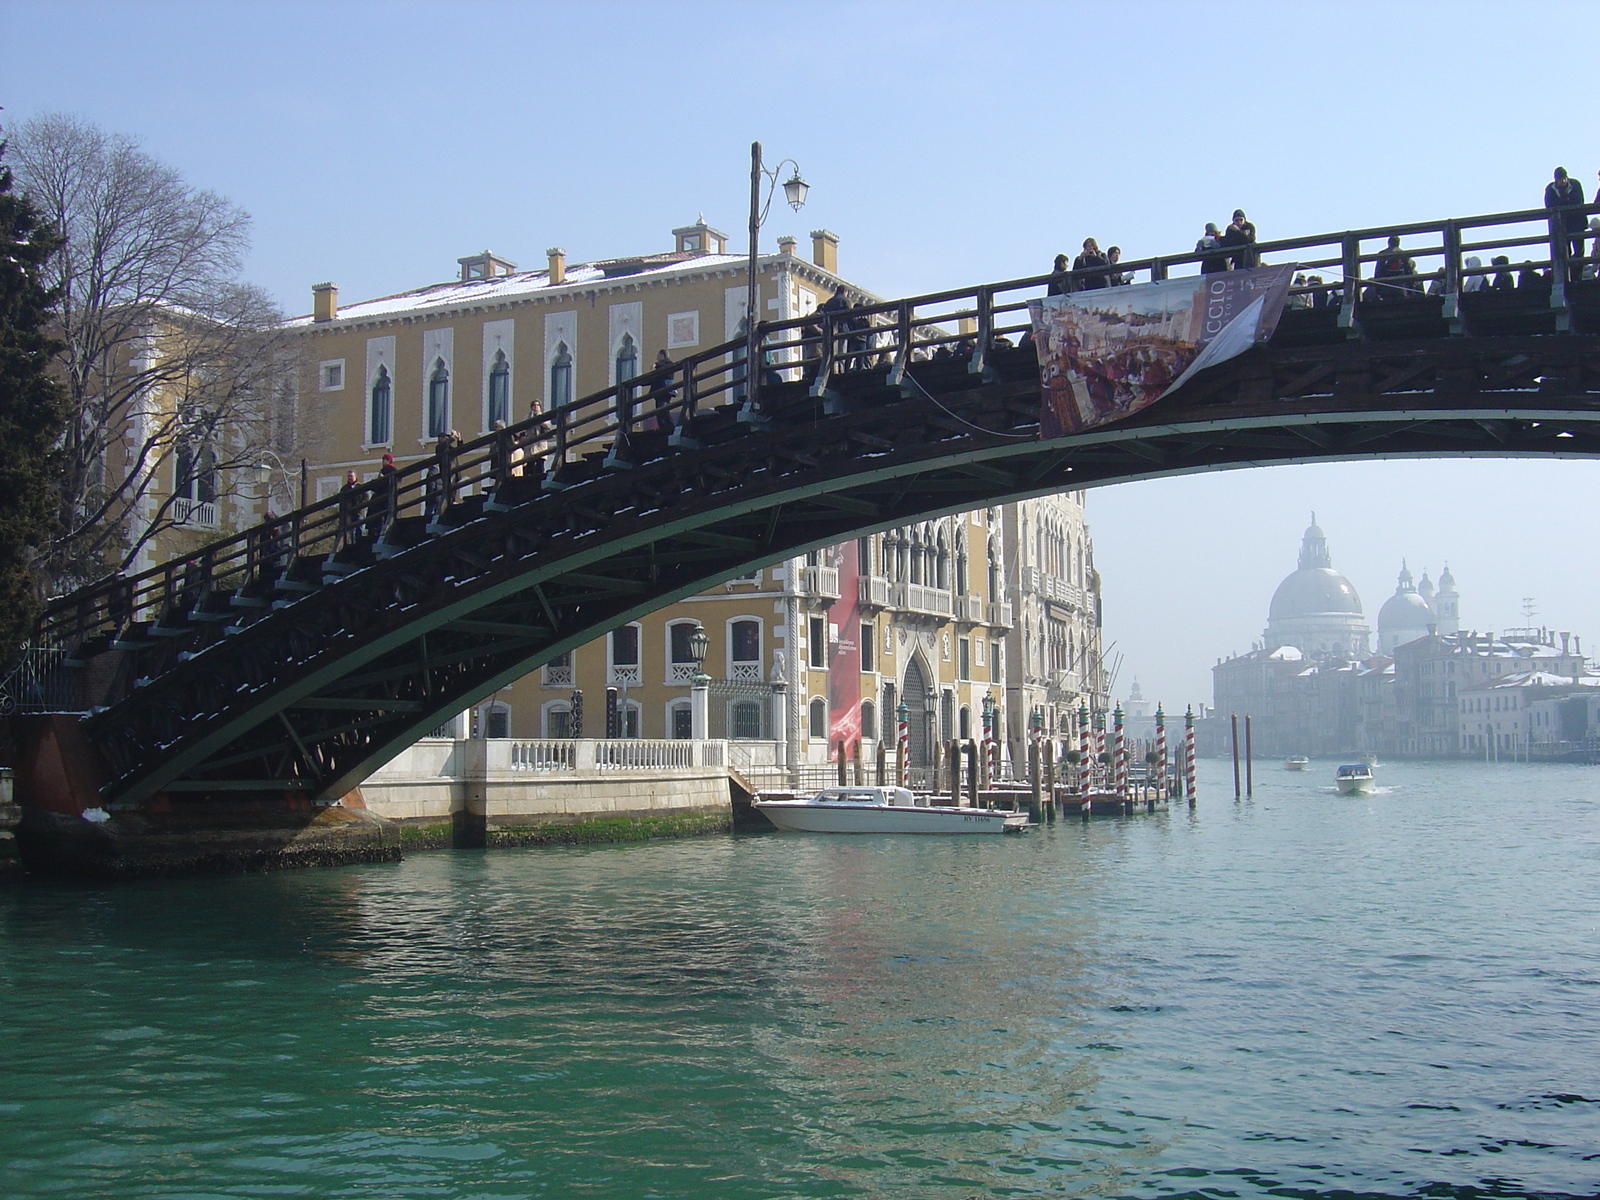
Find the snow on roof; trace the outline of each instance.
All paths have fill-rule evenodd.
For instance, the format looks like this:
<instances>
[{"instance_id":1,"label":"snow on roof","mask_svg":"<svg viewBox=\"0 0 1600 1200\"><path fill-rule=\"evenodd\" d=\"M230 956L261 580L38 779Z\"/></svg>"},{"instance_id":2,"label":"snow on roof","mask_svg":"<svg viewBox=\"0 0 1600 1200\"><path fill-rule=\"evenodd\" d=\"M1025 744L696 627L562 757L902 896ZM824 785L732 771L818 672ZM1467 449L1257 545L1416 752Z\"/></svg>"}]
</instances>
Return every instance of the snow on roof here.
<instances>
[{"instance_id":1,"label":"snow on roof","mask_svg":"<svg viewBox=\"0 0 1600 1200\"><path fill-rule=\"evenodd\" d=\"M1547 687L1592 686L1600 685L1600 679L1576 678L1536 670L1504 676L1490 680L1462 691L1487 691L1514 688Z\"/></svg>"},{"instance_id":2,"label":"snow on roof","mask_svg":"<svg viewBox=\"0 0 1600 1200\"><path fill-rule=\"evenodd\" d=\"M1301 661L1304 656L1298 648L1290 645L1285 645L1272 651L1266 656L1269 660L1286 661Z\"/></svg>"},{"instance_id":3,"label":"snow on roof","mask_svg":"<svg viewBox=\"0 0 1600 1200\"><path fill-rule=\"evenodd\" d=\"M624 260L604 260L600 263L575 264L566 268L564 282L550 285L548 270L526 271L491 278L447 281L388 296L339 306L336 321L356 320L431 309L446 309L519 297L550 289L574 287L614 278L620 281L665 277L747 262L745 256L708 254L653 266L649 259L642 260L643 269L609 276L604 267ZM286 321L288 327L304 327L314 323L309 313Z\"/></svg>"}]
</instances>

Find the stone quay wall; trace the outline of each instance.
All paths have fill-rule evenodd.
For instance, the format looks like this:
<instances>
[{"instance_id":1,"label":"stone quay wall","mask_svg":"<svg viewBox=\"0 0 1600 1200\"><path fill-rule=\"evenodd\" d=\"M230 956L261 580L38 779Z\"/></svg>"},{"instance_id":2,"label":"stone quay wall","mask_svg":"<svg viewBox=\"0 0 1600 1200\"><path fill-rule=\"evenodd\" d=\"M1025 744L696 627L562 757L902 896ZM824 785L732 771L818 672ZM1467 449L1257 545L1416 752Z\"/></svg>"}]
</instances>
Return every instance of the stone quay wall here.
<instances>
[{"instance_id":1,"label":"stone quay wall","mask_svg":"<svg viewBox=\"0 0 1600 1200\"><path fill-rule=\"evenodd\" d=\"M372 774L347 801L399 825L404 848L492 846L627 840L698 834L730 828L734 817L729 752L726 741L612 739L423 739Z\"/></svg>"}]
</instances>

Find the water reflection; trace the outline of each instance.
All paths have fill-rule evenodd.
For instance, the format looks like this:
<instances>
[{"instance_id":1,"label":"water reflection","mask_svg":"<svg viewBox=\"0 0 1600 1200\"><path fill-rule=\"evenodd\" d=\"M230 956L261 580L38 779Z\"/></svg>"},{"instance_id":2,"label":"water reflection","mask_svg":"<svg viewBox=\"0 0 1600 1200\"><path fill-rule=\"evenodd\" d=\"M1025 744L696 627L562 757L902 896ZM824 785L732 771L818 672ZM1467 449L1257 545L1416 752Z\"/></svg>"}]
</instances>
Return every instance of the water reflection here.
<instances>
[{"instance_id":1,"label":"water reflection","mask_svg":"<svg viewBox=\"0 0 1600 1200\"><path fill-rule=\"evenodd\" d=\"M400 865L112 888L29 884L0 895L0 994L14 1033L1 1107L9 1133L0 1182L3 1195L697 1196L1252 1195L1585 1194L1599 1087L1588 1052L1600 1007L1600 961L1592 938L1597 859L1573 831L1595 816L1591 771L1477 772L1385 766L1385 797L1327 798L1310 779L1263 779L1247 803L1214 786L1192 814L1050 827L1020 838L922 839L761 836L611 847L422 855Z\"/></svg>"}]
</instances>

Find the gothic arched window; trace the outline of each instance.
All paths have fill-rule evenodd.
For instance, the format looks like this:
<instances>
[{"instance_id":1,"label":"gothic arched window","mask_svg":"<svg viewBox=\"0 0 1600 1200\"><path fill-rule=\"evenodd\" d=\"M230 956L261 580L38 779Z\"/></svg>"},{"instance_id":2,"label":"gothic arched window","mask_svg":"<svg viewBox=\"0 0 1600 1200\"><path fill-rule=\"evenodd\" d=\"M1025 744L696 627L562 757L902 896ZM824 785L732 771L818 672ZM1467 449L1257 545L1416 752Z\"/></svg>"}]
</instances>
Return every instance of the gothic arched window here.
<instances>
[{"instance_id":1,"label":"gothic arched window","mask_svg":"<svg viewBox=\"0 0 1600 1200\"><path fill-rule=\"evenodd\" d=\"M550 375L549 403L551 408L556 408L570 403L573 397L573 360L568 345L563 341L557 344L556 352L551 361Z\"/></svg>"},{"instance_id":2,"label":"gothic arched window","mask_svg":"<svg viewBox=\"0 0 1600 1200\"><path fill-rule=\"evenodd\" d=\"M631 335L625 332L617 351L614 362L616 384L622 384L637 376L639 360L637 345Z\"/></svg>"},{"instance_id":3,"label":"gothic arched window","mask_svg":"<svg viewBox=\"0 0 1600 1200\"><path fill-rule=\"evenodd\" d=\"M380 366L371 388L368 421L369 445L387 445L391 442L392 420L392 388L389 374L386 367Z\"/></svg>"},{"instance_id":4,"label":"gothic arched window","mask_svg":"<svg viewBox=\"0 0 1600 1200\"><path fill-rule=\"evenodd\" d=\"M497 421L509 423L510 417L510 368L504 352L497 349L489 375L487 412L488 424L492 428Z\"/></svg>"},{"instance_id":5,"label":"gothic arched window","mask_svg":"<svg viewBox=\"0 0 1600 1200\"><path fill-rule=\"evenodd\" d=\"M449 370L442 358L436 360L429 382L426 437L439 438L450 428L449 400L450 379Z\"/></svg>"}]
</instances>

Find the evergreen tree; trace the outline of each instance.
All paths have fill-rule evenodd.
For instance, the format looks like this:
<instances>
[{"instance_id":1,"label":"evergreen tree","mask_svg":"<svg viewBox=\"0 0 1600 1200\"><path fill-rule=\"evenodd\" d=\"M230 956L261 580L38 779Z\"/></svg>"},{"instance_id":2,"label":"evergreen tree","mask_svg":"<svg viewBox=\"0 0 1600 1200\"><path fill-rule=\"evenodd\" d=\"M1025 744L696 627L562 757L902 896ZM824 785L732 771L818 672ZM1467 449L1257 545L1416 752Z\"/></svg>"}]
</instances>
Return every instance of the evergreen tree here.
<instances>
[{"instance_id":1,"label":"evergreen tree","mask_svg":"<svg viewBox=\"0 0 1600 1200\"><path fill-rule=\"evenodd\" d=\"M0 141L0 671L4 671L31 630L39 606L31 552L45 542L54 530L59 481L58 446L65 410L63 393L51 374L51 358L61 348L50 332L56 295L41 282L46 265L63 243L59 235L25 197L13 193L12 171L4 163L5 143Z\"/></svg>"}]
</instances>

